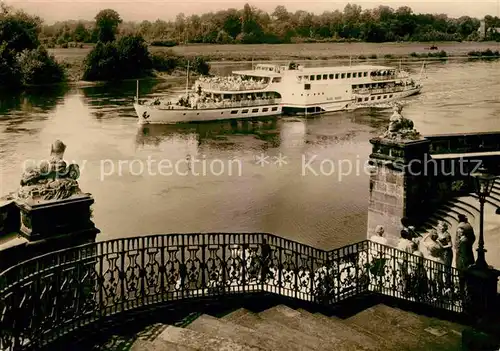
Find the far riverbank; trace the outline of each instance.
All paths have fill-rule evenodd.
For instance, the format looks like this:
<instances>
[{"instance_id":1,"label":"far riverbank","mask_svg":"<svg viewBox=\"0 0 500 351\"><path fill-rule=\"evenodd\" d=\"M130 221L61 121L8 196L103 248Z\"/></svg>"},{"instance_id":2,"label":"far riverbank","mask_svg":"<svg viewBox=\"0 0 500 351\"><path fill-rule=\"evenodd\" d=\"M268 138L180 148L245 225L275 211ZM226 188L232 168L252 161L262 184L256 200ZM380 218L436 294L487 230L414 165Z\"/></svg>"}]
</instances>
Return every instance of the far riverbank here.
<instances>
[{"instance_id":1,"label":"far riverbank","mask_svg":"<svg viewBox=\"0 0 500 351\"><path fill-rule=\"evenodd\" d=\"M192 57L201 56L211 63L224 62L229 61L233 62L237 61L241 62L277 60L340 60L351 59L355 62L368 62L382 59L387 60L407 60L440 59L443 51L446 57L451 58L469 57L470 52L483 52L489 49L493 51L500 50L500 42L464 42L410 43L314 43L290 44L229 44L225 45L213 44L192 44L177 46L171 48L157 47L149 47L150 53L166 52L183 57ZM57 60L65 64L70 82L76 82L80 81L84 58L93 46L87 46L83 48L63 48L49 49L50 54L54 55ZM177 70L169 74L163 72L155 74L155 78L168 78L182 75L183 70ZM432 45L437 46L437 50L428 49Z\"/></svg>"}]
</instances>

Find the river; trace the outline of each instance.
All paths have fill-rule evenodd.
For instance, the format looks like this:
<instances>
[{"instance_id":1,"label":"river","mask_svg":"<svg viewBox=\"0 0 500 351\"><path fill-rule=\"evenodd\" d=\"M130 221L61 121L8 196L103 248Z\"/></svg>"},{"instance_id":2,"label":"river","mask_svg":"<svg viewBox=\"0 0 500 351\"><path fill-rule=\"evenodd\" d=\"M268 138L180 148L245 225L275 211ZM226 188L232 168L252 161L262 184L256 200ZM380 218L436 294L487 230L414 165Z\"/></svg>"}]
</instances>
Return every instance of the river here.
<instances>
[{"instance_id":1,"label":"river","mask_svg":"<svg viewBox=\"0 0 500 351\"><path fill-rule=\"evenodd\" d=\"M381 133L388 125L390 111L363 110L329 114L307 119L283 119L260 123L221 122L172 126L138 126L132 106L135 90L135 81L113 86L45 89L16 96L2 97L0 101L0 195L15 190L18 185L24 162L47 159L52 141L59 138L67 144L65 159L79 163L81 170L80 185L83 191L92 193L95 199L94 221L101 232L99 240L157 233L186 232L270 232L314 246L327 249L364 239L366 235L368 196L368 176L363 167L371 150L369 139ZM424 135L443 133L500 130L500 61L460 61L429 64L423 93L408 99L402 114L414 120L417 129ZM164 81L141 83L140 94L144 97L184 89L185 78ZM218 74L239 68L243 65L219 64L212 68ZM177 171L169 172L157 166L162 159L162 164L180 165ZM199 159L194 168L187 169L185 159ZM255 163L262 154L264 164ZM411 68L418 72L419 63ZM282 163L275 162L280 155Z\"/></svg>"}]
</instances>

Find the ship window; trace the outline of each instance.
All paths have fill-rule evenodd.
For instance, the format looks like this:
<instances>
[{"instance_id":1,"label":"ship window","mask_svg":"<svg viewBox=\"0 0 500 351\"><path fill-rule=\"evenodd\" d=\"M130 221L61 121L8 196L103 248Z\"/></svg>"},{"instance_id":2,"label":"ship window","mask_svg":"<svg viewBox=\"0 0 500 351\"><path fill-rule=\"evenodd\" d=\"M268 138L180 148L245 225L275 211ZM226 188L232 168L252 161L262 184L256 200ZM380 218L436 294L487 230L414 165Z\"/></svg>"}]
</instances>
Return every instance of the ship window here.
<instances>
[{"instance_id":1,"label":"ship window","mask_svg":"<svg viewBox=\"0 0 500 351\"><path fill-rule=\"evenodd\" d=\"M278 108L277 107L273 107L272 110L273 111L277 111Z\"/></svg>"},{"instance_id":2,"label":"ship window","mask_svg":"<svg viewBox=\"0 0 500 351\"><path fill-rule=\"evenodd\" d=\"M353 78L356 78L357 74L355 71L353 74Z\"/></svg>"},{"instance_id":3,"label":"ship window","mask_svg":"<svg viewBox=\"0 0 500 351\"><path fill-rule=\"evenodd\" d=\"M321 75L316 75L316 80L321 80Z\"/></svg>"},{"instance_id":4,"label":"ship window","mask_svg":"<svg viewBox=\"0 0 500 351\"><path fill-rule=\"evenodd\" d=\"M367 77L367 72L364 72L363 75L365 77Z\"/></svg>"},{"instance_id":5,"label":"ship window","mask_svg":"<svg viewBox=\"0 0 500 351\"><path fill-rule=\"evenodd\" d=\"M238 110L233 110L232 109L231 114L237 114Z\"/></svg>"},{"instance_id":6,"label":"ship window","mask_svg":"<svg viewBox=\"0 0 500 351\"><path fill-rule=\"evenodd\" d=\"M324 74L323 77L324 80L328 79L326 74Z\"/></svg>"},{"instance_id":7,"label":"ship window","mask_svg":"<svg viewBox=\"0 0 500 351\"><path fill-rule=\"evenodd\" d=\"M362 76L362 72L358 72L358 77L361 78Z\"/></svg>"},{"instance_id":8,"label":"ship window","mask_svg":"<svg viewBox=\"0 0 500 351\"><path fill-rule=\"evenodd\" d=\"M346 78L345 77L345 73L342 73L341 76L342 79Z\"/></svg>"},{"instance_id":9,"label":"ship window","mask_svg":"<svg viewBox=\"0 0 500 351\"><path fill-rule=\"evenodd\" d=\"M378 101L381 97L380 94L379 96L377 96Z\"/></svg>"},{"instance_id":10,"label":"ship window","mask_svg":"<svg viewBox=\"0 0 500 351\"><path fill-rule=\"evenodd\" d=\"M223 113L224 112L221 112L221 116Z\"/></svg>"},{"instance_id":11,"label":"ship window","mask_svg":"<svg viewBox=\"0 0 500 351\"><path fill-rule=\"evenodd\" d=\"M310 84L305 84L304 86L304 90L310 90L311 86Z\"/></svg>"},{"instance_id":12,"label":"ship window","mask_svg":"<svg viewBox=\"0 0 500 351\"><path fill-rule=\"evenodd\" d=\"M362 100L362 98L358 98L358 102L361 102Z\"/></svg>"},{"instance_id":13,"label":"ship window","mask_svg":"<svg viewBox=\"0 0 500 351\"><path fill-rule=\"evenodd\" d=\"M347 73L347 78L351 78L351 73Z\"/></svg>"},{"instance_id":14,"label":"ship window","mask_svg":"<svg viewBox=\"0 0 500 351\"><path fill-rule=\"evenodd\" d=\"M364 100L367 101L370 99L367 97L366 96Z\"/></svg>"},{"instance_id":15,"label":"ship window","mask_svg":"<svg viewBox=\"0 0 500 351\"><path fill-rule=\"evenodd\" d=\"M253 108L252 113L255 113L259 111L259 109L257 108L255 109L254 110Z\"/></svg>"},{"instance_id":16,"label":"ship window","mask_svg":"<svg viewBox=\"0 0 500 351\"><path fill-rule=\"evenodd\" d=\"M394 96L391 94L390 93L389 98L392 98Z\"/></svg>"},{"instance_id":17,"label":"ship window","mask_svg":"<svg viewBox=\"0 0 500 351\"><path fill-rule=\"evenodd\" d=\"M334 79L334 75L333 74L329 74L329 79Z\"/></svg>"},{"instance_id":18,"label":"ship window","mask_svg":"<svg viewBox=\"0 0 500 351\"><path fill-rule=\"evenodd\" d=\"M311 81L314 80L315 76L314 78L314 75L311 75L310 78Z\"/></svg>"},{"instance_id":19,"label":"ship window","mask_svg":"<svg viewBox=\"0 0 500 351\"><path fill-rule=\"evenodd\" d=\"M248 109L244 109L243 111L242 109L242 113L248 113Z\"/></svg>"},{"instance_id":20,"label":"ship window","mask_svg":"<svg viewBox=\"0 0 500 351\"><path fill-rule=\"evenodd\" d=\"M267 112L268 110L268 108L264 108L263 107L262 112Z\"/></svg>"},{"instance_id":21,"label":"ship window","mask_svg":"<svg viewBox=\"0 0 500 351\"><path fill-rule=\"evenodd\" d=\"M272 82L277 83L281 82L281 77L274 77Z\"/></svg>"},{"instance_id":22,"label":"ship window","mask_svg":"<svg viewBox=\"0 0 500 351\"><path fill-rule=\"evenodd\" d=\"M335 75L335 79L339 79L339 73L336 73Z\"/></svg>"},{"instance_id":23,"label":"ship window","mask_svg":"<svg viewBox=\"0 0 500 351\"><path fill-rule=\"evenodd\" d=\"M374 100L376 98L373 96L372 95L371 100Z\"/></svg>"},{"instance_id":24,"label":"ship window","mask_svg":"<svg viewBox=\"0 0 500 351\"><path fill-rule=\"evenodd\" d=\"M200 113L197 113L198 116Z\"/></svg>"},{"instance_id":25,"label":"ship window","mask_svg":"<svg viewBox=\"0 0 500 351\"><path fill-rule=\"evenodd\" d=\"M383 99L384 97L384 99L387 98L387 95L384 95Z\"/></svg>"}]
</instances>

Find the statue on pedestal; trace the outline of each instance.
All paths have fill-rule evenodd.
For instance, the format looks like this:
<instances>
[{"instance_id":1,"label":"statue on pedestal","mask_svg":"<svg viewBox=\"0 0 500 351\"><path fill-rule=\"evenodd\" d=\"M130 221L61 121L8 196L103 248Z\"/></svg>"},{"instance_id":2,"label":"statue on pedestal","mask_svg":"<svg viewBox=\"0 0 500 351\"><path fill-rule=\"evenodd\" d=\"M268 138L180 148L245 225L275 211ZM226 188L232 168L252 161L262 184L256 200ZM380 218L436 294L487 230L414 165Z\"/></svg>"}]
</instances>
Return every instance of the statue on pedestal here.
<instances>
[{"instance_id":1,"label":"statue on pedestal","mask_svg":"<svg viewBox=\"0 0 500 351\"><path fill-rule=\"evenodd\" d=\"M388 139L399 140L416 140L421 139L420 133L415 130L413 121L410 120L401 115L401 112L403 108L403 105L397 102L396 102L393 108L393 114L390 119L390 123L388 129L384 134L383 137Z\"/></svg>"},{"instance_id":2,"label":"statue on pedestal","mask_svg":"<svg viewBox=\"0 0 500 351\"><path fill-rule=\"evenodd\" d=\"M17 198L35 203L50 200L60 200L69 198L73 196L82 194L77 181L80 174L78 164L71 164L67 165L63 158L66 146L62 141L56 140L51 146L50 160L41 162L39 166L28 169L24 172L20 183L21 187L18 191Z\"/></svg>"}]
</instances>

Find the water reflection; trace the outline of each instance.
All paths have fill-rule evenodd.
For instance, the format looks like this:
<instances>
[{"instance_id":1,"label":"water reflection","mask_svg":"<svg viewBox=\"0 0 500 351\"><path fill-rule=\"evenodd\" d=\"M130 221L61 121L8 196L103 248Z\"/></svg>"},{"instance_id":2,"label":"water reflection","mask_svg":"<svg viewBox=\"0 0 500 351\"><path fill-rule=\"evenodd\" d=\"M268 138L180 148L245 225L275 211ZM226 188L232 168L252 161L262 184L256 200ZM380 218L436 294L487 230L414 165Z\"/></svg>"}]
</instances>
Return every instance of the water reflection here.
<instances>
[{"instance_id":1,"label":"water reflection","mask_svg":"<svg viewBox=\"0 0 500 351\"><path fill-rule=\"evenodd\" d=\"M249 120L234 120L210 122L192 123L165 125L145 125L138 128L136 139L136 144L138 147L151 146L159 146L163 143L169 143L183 140L196 141L199 146L206 145L210 146L216 143L219 149L226 147L230 148L239 143L243 140L245 136L252 136L265 142L273 146L278 145L280 140L279 132L280 126L277 118L267 118L269 119Z\"/></svg>"},{"instance_id":2,"label":"water reflection","mask_svg":"<svg viewBox=\"0 0 500 351\"><path fill-rule=\"evenodd\" d=\"M0 115L17 115L21 114L26 115L43 112L46 113L52 111L58 103L62 102L65 95L69 92L70 88L65 85L55 85L57 86L52 86L31 88L17 94L12 94L5 91L0 91Z\"/></svg>"}]
</instances>

